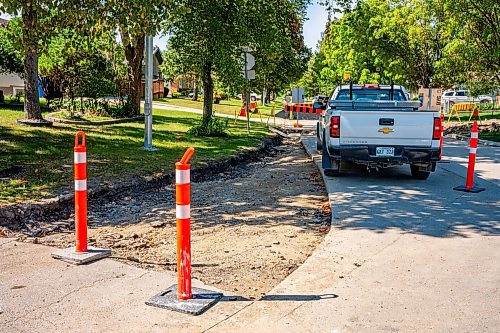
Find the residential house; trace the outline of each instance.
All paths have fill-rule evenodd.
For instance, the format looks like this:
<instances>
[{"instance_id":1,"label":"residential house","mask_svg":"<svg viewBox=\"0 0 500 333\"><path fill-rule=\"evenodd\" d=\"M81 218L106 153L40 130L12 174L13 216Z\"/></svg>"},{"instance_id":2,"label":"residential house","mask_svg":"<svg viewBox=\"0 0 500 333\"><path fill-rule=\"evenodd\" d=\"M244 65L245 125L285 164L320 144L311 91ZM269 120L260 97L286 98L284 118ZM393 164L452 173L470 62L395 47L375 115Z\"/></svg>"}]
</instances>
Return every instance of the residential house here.
<instances>
[{"instance_id":1,"label":"residential house","mask_svg":"<svg viewBox=\"0 0 500 333\"><path fill-rule=\"evenodd\" d=\"M167 86L169 89L169 96L171 96L173 92L178 92L182 90L186 90L193 91L194 83L192 76L188 75L184 76L182 75L177 77L172 80L167 82Z\"/></svg>"}]
</instances>

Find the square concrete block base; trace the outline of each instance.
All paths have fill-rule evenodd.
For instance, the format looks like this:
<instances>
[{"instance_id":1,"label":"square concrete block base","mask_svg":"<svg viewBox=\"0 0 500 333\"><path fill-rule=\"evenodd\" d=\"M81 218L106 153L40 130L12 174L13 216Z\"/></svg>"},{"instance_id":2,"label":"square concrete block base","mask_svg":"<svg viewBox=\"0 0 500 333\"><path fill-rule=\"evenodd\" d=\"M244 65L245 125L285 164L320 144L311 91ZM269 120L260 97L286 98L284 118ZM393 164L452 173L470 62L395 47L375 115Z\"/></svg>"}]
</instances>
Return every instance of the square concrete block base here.
<instances>
[{"instance_id":1,"label":"square concrete block base","mask_svg":"<svg viewBox=\"0 0 500 333\"><path fill-rule=\"evenodd\" d=\"M178 286L174 285L152 297L146 304L149 305L176 311L193 315L200 315L218 302L224 294L200 288L192 288L193 298L188 300L179 300L177 296Z\"/></svg>"},{"instance_id":2,"label":"square concrete block base","mask_svg":"<svg viewBox=\"0 0 500 333\"><path fill-rule=\"evenodd\" d=\"M98 260L107 257L111 255L111 250L92 247L88 247L88 252L83 253L79 253L75 252L75 248L73 247L57 250L51 254L53 258L60 259L69 263L79 265L84 264Z\"/></svg>"},{"instance_id":3,"label":"square concrete block base","mask_svg":"<svg viewBox=\"0 0 500 333\"><path fill-rule=\"evenodd\" d=\"M469 189L464 186L457 186L459 187L455 187L454 190L459 191L474 193L478 193L485 190L484 188L475 187L475 186Z\"/></svg>"}]
</instances>

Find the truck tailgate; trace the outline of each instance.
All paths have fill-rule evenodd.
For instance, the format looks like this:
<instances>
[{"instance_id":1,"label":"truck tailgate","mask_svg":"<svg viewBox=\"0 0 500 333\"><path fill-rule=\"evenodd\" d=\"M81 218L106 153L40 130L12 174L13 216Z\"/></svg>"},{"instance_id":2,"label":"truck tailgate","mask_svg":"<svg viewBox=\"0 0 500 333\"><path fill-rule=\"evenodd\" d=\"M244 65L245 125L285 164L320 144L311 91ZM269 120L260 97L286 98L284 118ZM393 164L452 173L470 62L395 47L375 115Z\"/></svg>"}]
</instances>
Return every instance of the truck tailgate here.
<instances>
[{"instance_id":1,"label":"truck tailgate","mask_svg":"<svg viewBox=\"0 0 500 333\"><path fill-rule=\"evenodd\" d=\"M340 145L387 145L391 146L398 145L402 146L431 147L432 143L434 116L432 112L412 111L363 111L341 111L340 126Z\"/></svg>"}]
</instances>

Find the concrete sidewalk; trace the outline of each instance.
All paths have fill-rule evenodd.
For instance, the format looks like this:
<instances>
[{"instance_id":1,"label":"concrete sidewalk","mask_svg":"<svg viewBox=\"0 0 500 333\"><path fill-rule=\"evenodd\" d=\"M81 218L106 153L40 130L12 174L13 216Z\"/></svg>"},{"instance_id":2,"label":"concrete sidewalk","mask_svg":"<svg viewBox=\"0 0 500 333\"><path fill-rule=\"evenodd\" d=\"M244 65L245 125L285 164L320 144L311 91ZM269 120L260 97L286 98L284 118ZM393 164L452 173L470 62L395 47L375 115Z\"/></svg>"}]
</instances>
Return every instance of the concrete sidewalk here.
<instances>
[{"instance_id":1,"label":"concrete sidewalk","mask_svg":"<svg viewBox=\"0 0 500 333\"><path fill-rule=\"evenodd\" d=\"M53 249L46 246L17 242L12 239L0 238L0 332L10 333L19 332L179 332L183 329L187 332L201 332L216 324L245 306L245 302L232 302L225 298L206 313L196 317L145 305L149 298L173 284L178 283L175 273L163 273L143 270L109 259L105 259L88 265L74 266L51 258L50 253ZM198 281L193 281L195 286L210 289Z\"/></svg>"},{"instance_id":2,"label":"concrete sidewalk","mask_svg":"<svg viewBox=\"0 0 500 333\"><path fill-rule=\"evenodd\" d=\"M153 102L153 109L171 110L194 113L202 115L203 111L198 109L186 107L165 104L163 103ZM282 126L286 128L293 128L293 124L296 120L292 121L288 119L285 119L277 117L276 120L276 126ZM317 120L298 120L305 128L311 129L315 129L316 127ZM264 117L263 116L262 121L260 117L250 117L250 122L260 122L266 124L268 123L268 118ZM234 120L235 119L234 115L225 114L219 113L214 113L215 116ZM269 119L269 125L274 125L274 119ZM237 118L242 121L246 121L246 117L241 117L241 116ZM141 102L141 106L142 108L145 102Z\"/></svg>"}]
</instances>

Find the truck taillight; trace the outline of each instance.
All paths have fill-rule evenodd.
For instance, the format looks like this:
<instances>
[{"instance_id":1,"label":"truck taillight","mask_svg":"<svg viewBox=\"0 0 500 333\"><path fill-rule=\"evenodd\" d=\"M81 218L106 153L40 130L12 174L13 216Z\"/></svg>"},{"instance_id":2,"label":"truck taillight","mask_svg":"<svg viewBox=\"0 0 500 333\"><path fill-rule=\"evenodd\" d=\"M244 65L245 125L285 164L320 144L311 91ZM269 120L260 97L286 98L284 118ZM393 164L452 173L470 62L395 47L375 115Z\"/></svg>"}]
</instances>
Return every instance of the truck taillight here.
<instances>
[{"instance_id":1,"label":"truck taillight","mask_svg":"<svg viewBox=\"0 0 500 333\"><path fill-rule=\"evenodd\" d=\"M433 138L433 140L440 140L441 134L441 119L439 118L434 118Z\"/></svg>"},{"instance_id":2,"label":"truck taillight","mask_svg":"<svg viewBox=\"0 0 500 333\"><path fill-rule=\"evenodd\" d=\"M333 116L331 117L330 128L330 137L337 138L341 137L340 136L340 116Z\"/></svg>"}]
</instances>

